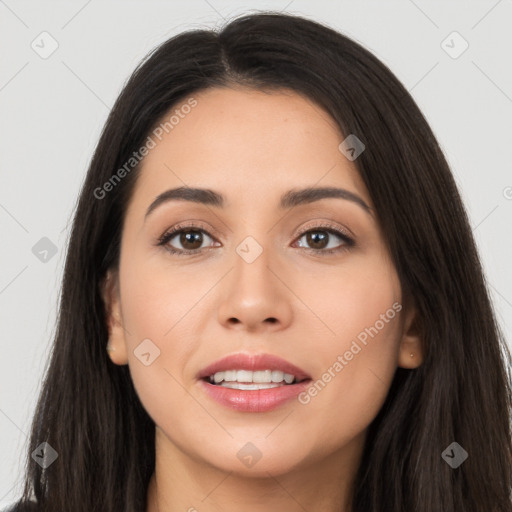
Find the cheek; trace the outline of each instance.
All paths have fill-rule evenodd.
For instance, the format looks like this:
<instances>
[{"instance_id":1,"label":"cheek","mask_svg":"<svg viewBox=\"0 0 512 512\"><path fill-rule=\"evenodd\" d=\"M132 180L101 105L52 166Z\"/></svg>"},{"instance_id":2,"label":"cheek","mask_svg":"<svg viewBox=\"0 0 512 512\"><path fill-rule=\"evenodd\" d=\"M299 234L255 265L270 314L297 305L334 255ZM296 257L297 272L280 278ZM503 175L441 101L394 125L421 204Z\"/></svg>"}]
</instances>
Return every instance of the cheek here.
<instances>
[{"instance_id":1,"label":"cheek","mask_svg":"<svg viewBox=\"0 0 512 512\"><path fill-rule=\"evenodd\" d=\"M206 292L208 288L203 292L197 287L190 286L190 280L185 275L175 272L169 280L170 271L165 275L162 270L151 266L151 261L139 262L121 267L122 299L126 346L131 377L144 408L157 424L165 423L165 417L170 411L181 410L186 400L190 398L180 384L192 358L198 347L194 345L190 330L190 321L196 323L201 306L197 301L199 296Z\"/></svg>"},{"instance_id":2,"label":"cheek","mask_svg":"<svg viewBox=\"0 0 512 512\"><path fill-rule=\"evenodd\" d=\"M324 335L315 337L315 354L313 359L306 349L301 356L316 361L312 365L315 371L314 381L306 392L298 399L307 412L302 416L308 427L313 428L319 417L325 418L324 429L326 438L336 439L341 435L351 437L363 431L374 419L384 402L397 366L401 329L400 312L402 308L399 281L393 268L385 260L379 259L375 264L338 272L337 278L326 279L319 284L318 290L323 290L318 294L309 294L311 304L315 304L318 315L324 323L320 327Z\"/></svg>"},{"instance_id":3,"label":"cheek","mask_svg":"<svg viewBox=\"0 0 512 512\"><path fill-rule=\"evenodd\" d=\"M338 350L349 349L350 341L359 337L362 342L369 336L367 330L375 326L383 338L389 338L390 329L396 329L396 319L401 308L401 287L395 269L384 254L376 252L373 256L349 259L338 266L327 267L307 278L303 277L294 282L294 291L307 304L309 311L305 310L303 316L311 326L310 331L316 330L315 348L322 347L321 353L330 353L335 346ZM378 345L384 352L390 348L388 343ZM302 274L308 275L308 271Z\"/></svg>"},{"instance_id":4,"label":"cheek","mask_svg":"<svg viewBox=\"0 0 512 512\"><path fill-rule=\"evenodd\" d=\"M323 346L323 353L317 353L320 364L316 365L317 371L310 386L299 398L300 416L303 430L307 432L318 431L318 425L321 424L322 450L327 454L346 444L364 432L375 418L383 405L389 390L397 365L397 351L399 335L398 314L380 329L380 322L375 329L373 323L359 332L364 334L354 337L341 335L329 346ZM358 327L353 325L351 330L356 331Z\"/></svg>"},{"instance_id":5,"label":"cheek","mask_svg":"<svg viewBox=\"0 0 512 512\"><path fill-rule=\"evenodd\" d=\"M192 309L196 310L202 306L197 302L208 290L213 279L199 279L191 267L185 268L173 265L166 260L164 249L156 249L151 253L142 250L138 252L132 251L130 257L122 261L121 270L123 317L130 336L131 343L136 343L145 338L153 339L157 345L166 346L179 330L190 321L188 315Z\"/></svg>"}]
</instances>

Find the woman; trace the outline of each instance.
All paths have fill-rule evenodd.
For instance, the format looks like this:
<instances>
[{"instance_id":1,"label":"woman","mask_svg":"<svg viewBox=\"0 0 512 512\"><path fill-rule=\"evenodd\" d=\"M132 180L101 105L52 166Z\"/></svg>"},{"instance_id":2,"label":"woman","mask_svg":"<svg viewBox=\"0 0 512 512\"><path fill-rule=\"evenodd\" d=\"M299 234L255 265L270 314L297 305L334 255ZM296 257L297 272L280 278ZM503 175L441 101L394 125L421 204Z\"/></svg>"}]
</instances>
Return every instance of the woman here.
<instances>
[{"instance_id":1,"label":"woman","mask_svg":"<svg viewBox=\"0 0 512 512\"><path fill-rule=\"evenodd\" d=\"M468 220L448 165L423 115L397 78L367 50L334 30L305 18L275 13L243 15L219 31L198 30L183 33L162 44L137 68L112 109L91 163L77 207L66 262L55 345L33 422L23 500L37 501L39 511L283 510L374 511L512 511L510 354L495 320Z\"/></svg>"}]
</instances>

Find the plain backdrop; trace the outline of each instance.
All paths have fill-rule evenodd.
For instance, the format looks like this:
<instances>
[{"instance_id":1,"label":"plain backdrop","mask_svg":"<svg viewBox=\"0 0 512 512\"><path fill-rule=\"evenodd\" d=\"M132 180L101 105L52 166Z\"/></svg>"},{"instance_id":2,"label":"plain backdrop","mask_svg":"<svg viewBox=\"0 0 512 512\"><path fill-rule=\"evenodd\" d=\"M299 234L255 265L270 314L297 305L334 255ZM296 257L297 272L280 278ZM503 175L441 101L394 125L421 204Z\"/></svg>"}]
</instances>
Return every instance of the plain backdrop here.
<instances>
[{"instance_id":1,"label":"plain backdrop","mask_svg":"<svg viewBox=\"0 0 512 512\"><path fill-rule=\"evenodd\" d=\"M56 308L72 211L88 165L110 107L138 62L155 46L178 32L194 28L216 27L240 13L264 9L281 10L325 22L361 43L383 61L410 91L436 134L458 183L469 214L487 276L497 314L509 344L512 337L512 229L512 183L511 160L512 133L511 0L459 1L307 1L291 0L254 2L213 0L173 1L38 1L0 0L0 231L1 243L0 288L0 462L0 507L17 499L21 491L21 470L24 463L28 431L55 328Z\"/></svg>"}]
</instances>

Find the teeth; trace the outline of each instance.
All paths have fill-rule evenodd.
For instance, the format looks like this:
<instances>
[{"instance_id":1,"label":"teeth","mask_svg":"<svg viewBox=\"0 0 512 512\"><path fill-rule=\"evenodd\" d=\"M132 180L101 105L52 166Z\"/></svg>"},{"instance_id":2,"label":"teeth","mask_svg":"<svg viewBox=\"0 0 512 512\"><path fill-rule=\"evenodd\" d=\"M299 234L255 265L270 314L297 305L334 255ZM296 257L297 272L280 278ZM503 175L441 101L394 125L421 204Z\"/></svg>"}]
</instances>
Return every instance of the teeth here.
<instances>
[{"instance_id":1,"label":"teeth","mask_svg":"<svg viewBox=\"0 0 512 512\"><path fill-rule=\"evenodd\" d=\"M231 370L233 371L217 372L220 373L224 373L224 381L229 382L233 382L237 380L237 371L235 370Z\"/></svg>"},{"instance_id":2,"label":"teeth","mask_svg":"<svg viewBox=\"0 0 512 512\"><path fill-rule=\"evenodd\" d=\"M262 371L249 372L247 373L252 373L252 382L257 383L268 383L272 382L272 374L271 370L266 370Z\"/></svg>"},{"instance_id":3,"label":"teeth","mask_svg":"<svg viewBox=\"0 0 512 512\"><path fill-rule=\"evenodd\" d=\"M290 374L284 374L284 379L287 384L291 384L293 382L294 378L294 376Z\"/></svg>"},{"instance_id":4,"label":"teeth","mask_svg":"<svg viewBox=\"0 0 512 512\"><path fill-rule=\"evenodd\" d=\"M272 371L271 376L272 382L281 382L284 378L284 373L281 371Z\"/></svg>"},{"instance_id":5,"label":"teeth","mask_svg":"<svg viewBox=\"0 0 512 512\"><path fill-rule=\"evenodd\" d=\"M253 372L244 370L238 370L236 376L236 380L237 382L248 383L253 382Z\"/></svg>"},{"instance_id":6,"label":"teeth","mask_svg":"<svg viewBox=\"0 0 512 512\"><path fill-rule=\"evenodd\" d=\"M210 376L210 382L217 384L223 383L224 387L235 387L226 385L226 383L240 383L247 384L251 383L264 384L269 384L269 386L259 386L247 388L236 387L236 389L262 389L266 387L275 387L281 383L291 384L295 379L294 375L285 373L281 371L264 370L260 371L234 370L228 370L215 373L214 375Z\"/></svg>"},{"instance_id":7,"label":"teeth","mask_svg":"<svg viewBox=\"0 0 512 512\"><path fill-rule=\"evenodd\" d=\"M221 382L220 386L233 389L248 390L252 390L267 389L277 387L282 387L284 384L272 383L259 383L247 384L235 382Z\"/></svg>"}]
</instances>

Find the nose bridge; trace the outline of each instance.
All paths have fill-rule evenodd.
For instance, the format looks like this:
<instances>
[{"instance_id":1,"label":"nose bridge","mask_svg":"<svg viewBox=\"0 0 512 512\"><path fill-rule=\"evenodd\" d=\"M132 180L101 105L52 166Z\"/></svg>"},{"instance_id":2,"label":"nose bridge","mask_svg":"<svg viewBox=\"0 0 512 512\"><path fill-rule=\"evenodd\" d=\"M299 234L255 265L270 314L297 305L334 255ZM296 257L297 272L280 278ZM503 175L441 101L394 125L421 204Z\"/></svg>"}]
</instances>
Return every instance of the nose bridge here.
<instances>
[{"instance_id":1,"label":"nose bridge","mask_svg":"<svg viewBox=\"0 0 512 512\"><path fill-rule=\"evenodd\" d=\"M265 321L275 323L287 323L290 317L290 305L286 295L286 288L275 275L280 272L278 260L272 252L271 236L266 236L267 229L262 227L255 236L248 235L234 247L234 252L232 260L232 271L230 277L226 280L219 309L219 321L240 323L249 329L255 329Z\"/></svg>"},{"instance_id":2,"label":"nose bridge","mask_svg":"<svg viewBox=\"0 0 512 512\"><path fill-rule=\"evenodd\" d=\"M275 264L276 258L272 254L271 244L267 238L263 241L261 235L257 236L260 240L259 242L253 235L248 235L235 247L234 266L234 272L233 279L236 284L236 288L244 293L247 297L270 293L275 296L275 276L271 271L273 260Z\"/></svg>"}]
</instances>

